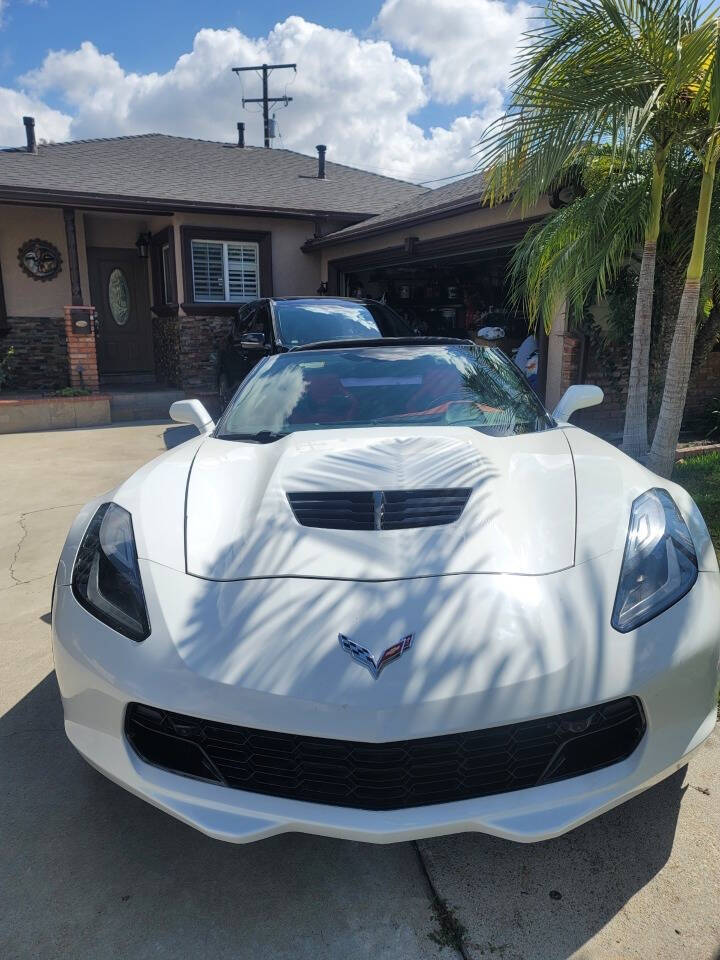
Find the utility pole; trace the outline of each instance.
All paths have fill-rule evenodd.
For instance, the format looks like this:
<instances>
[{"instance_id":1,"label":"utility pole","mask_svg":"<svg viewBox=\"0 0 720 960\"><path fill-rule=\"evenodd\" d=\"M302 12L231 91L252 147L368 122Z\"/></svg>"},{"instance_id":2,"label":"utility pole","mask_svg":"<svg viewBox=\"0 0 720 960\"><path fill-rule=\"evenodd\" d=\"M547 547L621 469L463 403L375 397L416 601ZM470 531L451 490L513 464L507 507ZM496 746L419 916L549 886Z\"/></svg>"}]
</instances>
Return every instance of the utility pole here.
<instances>
[{"instance_id":1,"label":"utility pole","mask_svg":"<svg viewBox=\"0 0 720 960\"><path fill-rule=\"evenodd\" d=\"M263 103L264 135L264 148L270 148L270 127L269 108L270 104L283 103L287 105L293 98L288 96L276 97L268 97L268 81L269 73L277 69L290 69L297 70L295 62L290 64L278 64L272 65L264 64L255 66L239 67L231 68L237 74L249 71L262 71L262 98L242 98L243 107L249 103Z\"/></svg>"}]
</instances>

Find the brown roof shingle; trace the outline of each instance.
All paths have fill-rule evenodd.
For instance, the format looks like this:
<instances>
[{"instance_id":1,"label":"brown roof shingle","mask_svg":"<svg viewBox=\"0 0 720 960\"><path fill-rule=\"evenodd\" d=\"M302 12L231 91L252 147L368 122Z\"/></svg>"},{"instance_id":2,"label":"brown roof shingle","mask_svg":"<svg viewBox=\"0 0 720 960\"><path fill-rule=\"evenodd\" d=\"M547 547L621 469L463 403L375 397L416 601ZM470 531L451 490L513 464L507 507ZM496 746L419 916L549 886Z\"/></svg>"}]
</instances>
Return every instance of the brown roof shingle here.
<instances>
[{"instance_id":1,"label":"brown roof shingle","mask_svg":"<svg viewBox=\"0 0 720 960\"><path fill-rule=\"evenodd\" d=\"M451 215L466 207L481 206L484 189L484 174L478 173L439 188L433 189L404 199L373 217L326 235L321 239L309 241L308 246L319 246L358 239L363 236L383 232L403 223L421 221L446 212Z\"/></svg>"},{"instance_id":2,"label":"brown roof shingle","mask_svg":"<svg viewBox=\"0 0 720 960\"><path fill-rule=\"evenodd\" d=\"M374 215L400 202L429 192L427 188L328 161L326 180L317 179L317 158L287 150L251 147L158 134L141 135L40 145L37 155L18 148L0 150L0 198L10 199L47 193L90 198L121 198L147 205L154 201L170 206L206 205L210 209L254 209L279 212L338 213L361 216Z\"/></svg>"}]
</instances>

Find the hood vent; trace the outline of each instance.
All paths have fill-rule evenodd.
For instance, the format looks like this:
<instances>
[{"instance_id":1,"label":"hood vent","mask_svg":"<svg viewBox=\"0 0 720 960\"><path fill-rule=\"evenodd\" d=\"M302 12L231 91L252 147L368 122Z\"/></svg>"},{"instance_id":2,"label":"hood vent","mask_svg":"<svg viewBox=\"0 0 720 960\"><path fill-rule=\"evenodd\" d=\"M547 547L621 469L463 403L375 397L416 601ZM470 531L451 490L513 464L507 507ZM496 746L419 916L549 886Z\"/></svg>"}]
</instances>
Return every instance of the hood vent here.
<instances>
[{"instance_id":1,"label":"hood vent","mask_svg":"<svg viewBox=\"0 0 720 960\"><path fill-rule=\"evenodd\" d=\"M328 529L367 530L394 530L436 526L449 524L458 520L470 496L471 488L431 489L342 492L316 492L288 493L288 500L298 523L304 526Z\"/></svg>"}]
</instances>

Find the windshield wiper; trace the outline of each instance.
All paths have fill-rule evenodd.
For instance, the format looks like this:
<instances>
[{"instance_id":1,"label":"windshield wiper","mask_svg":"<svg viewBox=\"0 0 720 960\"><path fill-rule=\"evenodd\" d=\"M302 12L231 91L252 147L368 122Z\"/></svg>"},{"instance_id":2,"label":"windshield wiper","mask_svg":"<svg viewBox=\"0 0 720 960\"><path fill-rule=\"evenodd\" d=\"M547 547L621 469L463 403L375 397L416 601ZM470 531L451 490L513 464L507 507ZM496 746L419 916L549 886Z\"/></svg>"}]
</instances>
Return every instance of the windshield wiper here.
<instances>
[{"instance_id":1,"label":"windshield wiper","mask_svg":"<svg viewBox=\"0 0 720 960\"><path fill-rule=\"evenodd\" d=\"M252 434L241 434L231 433L223 434L219 437L220 439L245 442L270 443L288 436L290 432L276 432L267 430L263 430Z\"/></svg>"}]
</instances>

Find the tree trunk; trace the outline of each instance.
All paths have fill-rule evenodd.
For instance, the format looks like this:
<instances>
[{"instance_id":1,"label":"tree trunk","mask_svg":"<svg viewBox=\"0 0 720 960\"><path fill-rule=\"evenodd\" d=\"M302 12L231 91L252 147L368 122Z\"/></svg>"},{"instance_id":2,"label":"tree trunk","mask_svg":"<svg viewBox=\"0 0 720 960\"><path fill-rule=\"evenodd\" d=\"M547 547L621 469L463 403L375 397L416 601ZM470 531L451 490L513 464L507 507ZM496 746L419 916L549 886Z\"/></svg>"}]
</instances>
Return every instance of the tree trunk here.
<instances>
[{"instance_id":1,"label":"tree trunk","mask_svg":"<svg viewBox=\"0 0 720 960\"><path fill-rule=\"evenodd\" d=\"M692 251L672 342L659 417L648 461L648 468L665 477L669 477L672 471L686 399L693 354L697 316L711 201L714 184L716 161L711 161L706 167L702 179Z\"/></svg>"},{"instance_id":2,"label":"tree trunk","mask_svg":"<svg viewBox=\"0 0 720 960\"><path fill-rule=\"evenodd\" d=\"M622 448L624 452L635 459L642 460L646 457L648 448L647 421L648 385L656 254L656 242L645 241L638 284L633 334L631 361L628 385Z\"/></svg>"},{"instance_id":3,"label":"tree trunk","mask_svg":"<svg viewBox=\"0 0 720 960\"><path fill-rule=\"evenodd\" d=\"M624 452L630 456L642 461L646 458L648 448L647 415L649 367L657 241L659 235L667 152L666 148L656 150L650 197L650 207L637 292L633 334L632 349L622 447Z\"/></svg>"},{"instance_id":4,"label":"tree trunk","mask_svg":"<svg viewBox=\"0 0 720 960\"><path fill-rule=\"evenodd\" d=\"M652 471L668 478L672 471L686 398L693 353L700 284L700 280L687 280L683 292L667 370L660 413L647 465Z\"/></svg>"},{"instance_id":5,"label":"tree trunk","mask_svg":"<svg viewBox=\"0 0 720 960\"><path fill-rule=\"evenodd\" d=\"M692 363L692 369L695 370L705 362L717 343L720 335L720 282L716 281L713 285L712 292L712 306L708 315L697 330Z\"/></svg>"}]
</instances>

